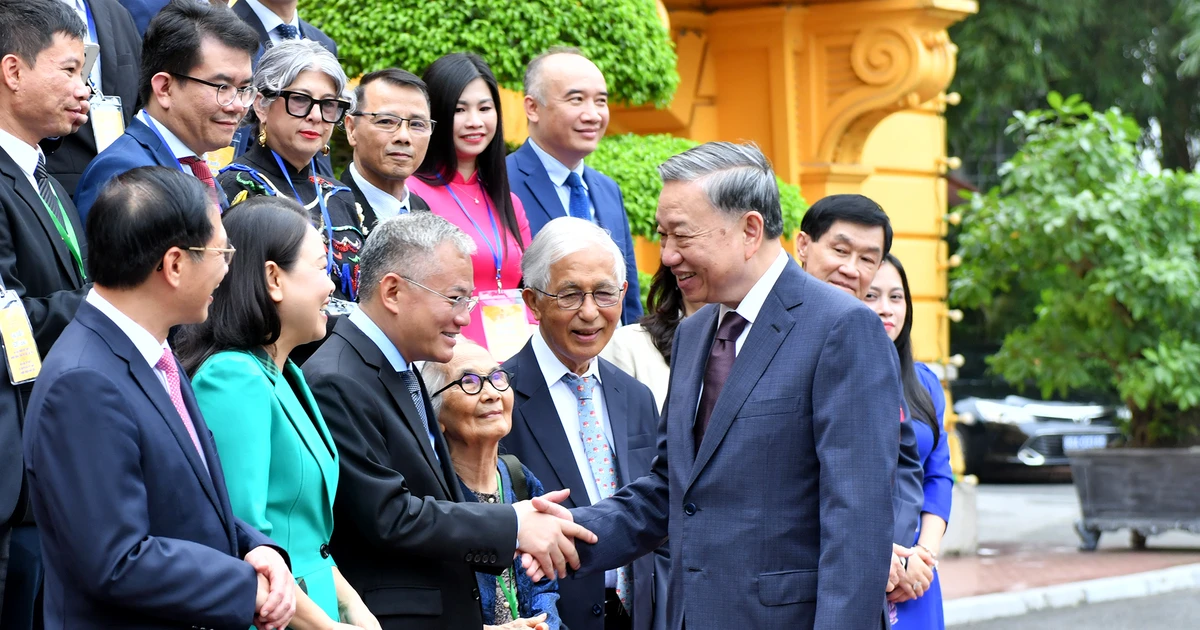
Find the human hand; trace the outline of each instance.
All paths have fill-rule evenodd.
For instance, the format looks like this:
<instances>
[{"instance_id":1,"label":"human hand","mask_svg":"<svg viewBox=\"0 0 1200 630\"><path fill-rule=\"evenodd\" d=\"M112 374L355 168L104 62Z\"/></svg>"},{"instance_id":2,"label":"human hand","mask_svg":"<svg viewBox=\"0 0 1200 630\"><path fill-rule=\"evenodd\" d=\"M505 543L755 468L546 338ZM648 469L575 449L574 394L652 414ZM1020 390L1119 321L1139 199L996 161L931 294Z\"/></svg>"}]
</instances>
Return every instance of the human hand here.
<instances>
[{"instance_id":1,"label":"human hand","mask_svg":"<svg viewBox=\"0 0 1200 630\"><path fill-rule=\"evenodd\" d=\"M579 567L578 554L574 545L574 539L594 544L598 539L592 532L558 515L569 516L569 512L557 504L569 496L569 489L544 494L541 501L521 502L514 505L519 520L517 549L525 554L522 558L527 567L527 574L532 578L539 579L546 576L567 577L567 565L574 569Z\"/></svg>"},{"instance_id":2,"label":"human hand","mask_svg":"<svg viewBox=\"0 0 1200 630\"><path fill-rule=\"evenodd\" d=\"M267 546L260 546L252 549L243 559L254 568L261 578L265 578L269 585L269 592L265 602L257 610L254 625L261 630L281 630L287 626L294 615L296 606L293 577L284 560L275 549Z\"/></svg>"},{"instance_id":3,"label":"human hand","mask_svg":"<svg viewBox=\"0 0 1200 630\"><path fill-rule=\"evenodd\" d=\"M887 600L894 603L910 599L914 599L916 595L912 588L911 581L907 579L905 571L905 561L901 558L909 558L914 554L914 550L893 543L893 552L891 558L891 566L886 591L888 595Z\"/></svg>"},{"instance_id":4,"label":"human hand","mask_svg":"<svg viewBox=\"0 0 1200 630\"><path fill-rule=\"evenodd\" d=\"M544 623L547 617L546 613L544 613L532 618L523 618L512 621L502 625L484 625L485 630L549 630L548 624Z\"/></svg>"},{"instance_id":5,"label":"human hand","mask_svg":"<svg viewBox=\"0 0 1200 630\"><path fill-rule=\"evenodd\" d=\"M912 590L917 598L922 597L929 587L933 579L933 569L932 565L926 563L921 554L915 553L909 559L905 573L905 582L911 585Z\"/></svg>"},{"instance_id":6,"label":"human hand","mask_svg":"<svg viewBox=\"0 0 1200 630\"><path fill-rule=\"evenodd\" d=\"M255 603L255 611L260 610L267 600L270 592L270 585L266 578L260 573L255 575L257 576L257 591Z\"/></svg>"},{"instance_id":7,"label":"human hand","mask_svg":"<svg viewBox=\"0 0 1200 630\"><path fill-rule=\"evenodd\" d=\"M345 609L341 611L341 621L354 627L360 628L363 630L382 630L379 622L361 600L349 604Z\"/></svg>"}]
</instances>

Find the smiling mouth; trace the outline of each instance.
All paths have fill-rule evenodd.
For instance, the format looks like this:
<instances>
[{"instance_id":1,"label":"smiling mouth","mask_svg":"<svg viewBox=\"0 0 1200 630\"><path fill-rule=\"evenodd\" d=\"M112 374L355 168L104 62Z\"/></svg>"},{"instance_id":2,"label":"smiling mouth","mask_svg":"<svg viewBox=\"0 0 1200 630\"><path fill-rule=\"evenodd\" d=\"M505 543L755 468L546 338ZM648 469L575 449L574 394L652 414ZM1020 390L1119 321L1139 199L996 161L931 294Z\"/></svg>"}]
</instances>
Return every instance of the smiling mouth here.
<instances>
[{"instance_id":1,"label":"smiling mouth","mask_svg":"<svg viewBox=\"0 0 1200 630\"><path fill-rule=\"evenodd\" d=\"M836 281L829 282L834 286L844 290L852 294L855 294L855 290L850 286L844 283Z\"/></svg>"}]
</instances>

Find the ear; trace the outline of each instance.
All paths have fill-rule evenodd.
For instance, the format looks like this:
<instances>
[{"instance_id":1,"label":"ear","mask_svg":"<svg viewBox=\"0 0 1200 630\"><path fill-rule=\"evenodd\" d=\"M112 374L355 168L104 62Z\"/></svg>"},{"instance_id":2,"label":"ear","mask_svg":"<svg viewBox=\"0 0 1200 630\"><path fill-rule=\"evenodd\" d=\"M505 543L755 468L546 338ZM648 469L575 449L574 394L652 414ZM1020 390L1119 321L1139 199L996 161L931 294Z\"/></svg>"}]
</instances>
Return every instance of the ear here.
<instances>
[{"instance_id":1,"label":"ear","mask_svg":"<svg viewBox=\"0 0 1200 630\"><path fill-rule=\"evenodd\" d=\"M741 221L744 245L746 249L747 258L753 256L761 246L765 237L765 223L761 213L755 211L751 211L744 214Z\"/></svg>"},{"instance_id":2,"label":"ear","mask_svg":"<svg viewBox=\"0 0 1200 630\"><path fill-rule=\"evenodd\" d=\"M396 273L388 273L382 279L378 288L380 302L387 311L394 315L398 315L407 308L408 302L407 295L408 283Z\"/></svg>"},{"instance_id":3,"label":"ear","mask_svg":"<svg viewBox=\"0 0 1200 630\"><path fill-rule=\"evenodd\" d=\"M178 288L182 283L182 278L184 263L184 259L191 255L179 247L172 247L164 255L156 272L162 273L165 281L173 288Z\"/></svg>"},{"instance_id":4,"label":"ear","mask_svg":"<svg viewBox=\"0 0 1200 630\"><path fill-rule=\"evenodd\" d=\"M523 104L526 116L528 121L532 123L538 122L539 114L538 108L541 106L536 99L529 95L524 96Z\"/></svg>"},{"instance_id":5,"label":"ear","mask_svg":"<svg viewBox=\"0 0 1200 630\"><path fill-rule=\"evenodd\" d=\"M357 142L355 136L355 132L357 127L356 116L347 115L344 120L344 129L348 143L352 148L357 146Z\"/></svg>"},{"instance_id":6,"label":"ear","mask_svg":"<svg viewBox=\"0 0 1200 630\"><path fill-rule=\"evenodd\" d=\"M805 231L800 231L797 235L795 243L796 255L800 262L802 267L805 265L807 256L808 248L812 245L813 241L809 235Z\"/></svg>"},{"instance_id":7,"label":"ear","mask_svg":"<svg viewBox=\"0 0 1200 630\"><path fill-rule=\"evenodd\" d=\"M172 99L170 91L176 81L173 76L165 72L160 72L151 77L151 96L163 110L169 110Z\"/></svg>"},{"instance_id":8,"label":"ear","mask_svg":"<svg viewBox=\"0 0 1200 630\"><path fill-rule=\"evenodd\" d=\"M0 59L0 70L4 83L11 91L15 92L19 91L20 75L23 63L17 55L13 54L9 54Z\"/></svg>"},{"instance_id":9,"label":"ear","mask_svg":"<svg viewBox=\"0 0 1200 630\"><path fill-rule=\"evenodd\" d=\"M283 298L282 277L282 270L275 261L267 261L264 266L266 285L268 294L272 301L277 304L282 302Z\"/></svg>"},{"instance_id":10,"label":"ear","mask_svg":"<svg viewBox=\"0 0 1200 630\"><path fill-rule=\"evenodd\" d=\"M537 301L537 292L531 288L527 287L522 290L522 298L526 306L534 315L538 321L542 321L542 313Z\"/></svg>"},{"instance_id":11,"label":"ear","mask_svg":"<svg viewBox=\"0 0 1200 630\"><path fill-rule=\"evenodd\" d=\"M264 103L265 97L260 93L258 93L255 98L253 105L254 110L261 124L264 124L267 119L267 112L269 104Z\"/></svg>"}]
</instances>

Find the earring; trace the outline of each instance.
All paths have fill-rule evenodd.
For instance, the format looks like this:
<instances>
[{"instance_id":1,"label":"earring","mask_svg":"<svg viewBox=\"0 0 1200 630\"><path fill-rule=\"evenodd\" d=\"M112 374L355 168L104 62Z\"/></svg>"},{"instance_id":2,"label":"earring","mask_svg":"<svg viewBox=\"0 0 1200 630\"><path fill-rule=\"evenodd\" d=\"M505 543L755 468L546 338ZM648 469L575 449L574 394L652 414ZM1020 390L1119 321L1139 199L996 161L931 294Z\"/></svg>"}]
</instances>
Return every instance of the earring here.
<instances>
[{"instance_id":1,"label":"earring","mask_svg":"<svg viewBox=\"0 0 1200 630\"><path fill-rule=\"evenodd\" d=\"M267 132L264 125L260 130L257 139L259 146L266 146L267 140Z\"/></svg>"},{"instance_id":2,"label":"earring","mask_svg":"<svg viewBox=\"0 0 1200 630\"><path fill-rule=\"evenodd\" d=\"M324 145L324 146L321 151L322 155L327 156L331 153L331 148L329 144Z\"/></svg>"}]
</instances>

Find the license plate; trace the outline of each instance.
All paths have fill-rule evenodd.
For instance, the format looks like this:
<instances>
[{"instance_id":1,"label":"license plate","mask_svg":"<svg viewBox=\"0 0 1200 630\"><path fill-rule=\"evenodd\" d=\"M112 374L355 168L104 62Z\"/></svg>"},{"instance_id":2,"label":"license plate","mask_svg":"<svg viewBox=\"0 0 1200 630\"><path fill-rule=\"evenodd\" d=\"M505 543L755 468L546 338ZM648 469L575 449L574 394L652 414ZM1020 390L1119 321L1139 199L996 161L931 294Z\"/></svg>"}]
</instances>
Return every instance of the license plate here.
<instances>
[{"instance_id":1,"label":"license plate","mask_svg":"<svg viewBox=\"0 0 1200 630\"><path fill-rule=\"evenodd\" d=\"M1065 435L1063 438L1063 448L1064 452L1069 453L1075 451L1106 448L1108 440L1108 436L1104 435Z\"/></svg>"}]
</instances>

